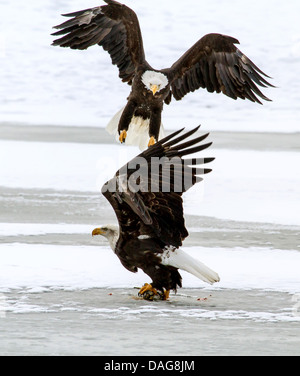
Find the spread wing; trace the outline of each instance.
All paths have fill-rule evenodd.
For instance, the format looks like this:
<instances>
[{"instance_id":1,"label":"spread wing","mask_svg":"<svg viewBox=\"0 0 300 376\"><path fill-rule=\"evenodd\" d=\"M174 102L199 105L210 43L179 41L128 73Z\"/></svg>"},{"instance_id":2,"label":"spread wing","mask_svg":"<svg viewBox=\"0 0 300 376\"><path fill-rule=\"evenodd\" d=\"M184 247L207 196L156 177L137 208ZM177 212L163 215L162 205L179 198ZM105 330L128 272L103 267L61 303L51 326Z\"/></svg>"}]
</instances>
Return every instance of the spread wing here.
<instances>
[{"instance_id":1,"label":"spread wing","mask_svg":"<svg viewBox=\"0 0 300 376\"><path fill-rule=\"evenodd\" d=\"M192 92L200 88L205 88L210 92L222 93L234 99L241 98L260 103L259 97L267 101L271 101L259 90L258 86L264 87L273 86L262 76L269 77L263 72L245 55L234 45L239 43L239 41L229 36L218 34L208 34L202 38L194 45L178 60L173 64L171 68L165 70L171 78L171 82L172 94L176 100L182 99L187 93Z\"/></svg>"},{"instance_id":2,"label":"spread wing","mask_svg":"<svg viewBox=\"0 0 300 376\"><path fill-rule=\"evenodd\" d=\"M111 0L103 0L109 5L100 6L76 12L62 15L68 17L72 18L61 24L53 27L60 30L51 35L58 36L64 35L53 42L54 46L68 47L81 50L97 44L109 53L113 64L118 66L119 71L119 75L123 82L131 83L137 66L145 61L145 57L141 32L137 16L130 8L115 1Z\"/></svg>"},{"instance_id":3,"label":"spread wing","mask_svg":"<svg viewBox=\"0 0 300 376\"><path fill-rule=\"evenodd\" d=\"M189 141L181 142L197 131L199 127L180 136L176 137L182 130L178 131L163 139L136 157L117 172L113 179L109 180L102 188L102 192L115 210L120 225L120 237L133 236L131 237L146 236L158 239L165 244L178 247L182 244L182 240L188 236L183 215L182 194L197 182L202 180L200 176L212 170L198 166L210 162L215 158L192 158L184 159L183 156L192 154L208 148L212 143L201 144L208 134L195 138Z\"/></svg>"}]
</instances>

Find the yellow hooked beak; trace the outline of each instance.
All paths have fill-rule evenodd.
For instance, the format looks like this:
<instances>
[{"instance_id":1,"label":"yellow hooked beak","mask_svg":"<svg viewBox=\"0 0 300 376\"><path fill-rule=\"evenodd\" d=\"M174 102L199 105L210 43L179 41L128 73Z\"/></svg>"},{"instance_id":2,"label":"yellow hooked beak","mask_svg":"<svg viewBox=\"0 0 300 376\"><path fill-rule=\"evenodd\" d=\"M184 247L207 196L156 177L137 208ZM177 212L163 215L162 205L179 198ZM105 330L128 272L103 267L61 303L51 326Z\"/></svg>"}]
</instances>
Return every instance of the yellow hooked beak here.
<instances>
[{"instance_id":1,"label":"yellow hooked beak","mask_svg":"<svg viewBox=\"0 0 300 376\"><path fill-rule=\"evenodd\" d=\"M155 94L158 90L158 85L154 84L150 86L151 92L152 90L153 95L155 95Z\"/></svg>"},{"instance_id":2,"label":"yellow hooked beak","mask_svg":"<svg viewBox=\"0 0 300 376\"><path fill-rule=\"evenodd\" d=\"M95 228L92 232L92 236L99 235L104 235L105 233L105 231L100 228Z\"/></svg>"}]
</instances>

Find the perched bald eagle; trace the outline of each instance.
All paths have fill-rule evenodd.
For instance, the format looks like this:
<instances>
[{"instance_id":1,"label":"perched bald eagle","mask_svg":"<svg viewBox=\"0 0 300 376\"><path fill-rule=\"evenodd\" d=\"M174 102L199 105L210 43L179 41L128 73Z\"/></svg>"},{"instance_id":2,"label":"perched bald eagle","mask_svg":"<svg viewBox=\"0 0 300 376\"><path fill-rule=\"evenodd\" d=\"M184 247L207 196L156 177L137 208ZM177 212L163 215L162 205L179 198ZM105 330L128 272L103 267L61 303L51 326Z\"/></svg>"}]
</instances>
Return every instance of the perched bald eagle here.
<instances>
[{"instance_id":1,"label":"perched bald eagle","mask_svg":"<svg viewBox=\"0 0 300 376\"><path fill-rule=\"evenodd\" d=\"M229 36L218 34L208 34L199 40L187 51L169 68L158 70L152 68L145 58L143 42L138 19L134 11L124 5L112 0L104 0L108 5L102 6L62 15L73 18L55 27L58 31L51 35L65 35L53 41L53 45L83 50L93 45L97 44L109 53L113 64L118 66L120 79L132 86L126 106L114 116L106 129L111 133L115 133L117 139L128 144L139 144L142 151L147 144L152 145L162 136L161 123L161 115L164 103L169 104L173 96L177 100L181 100L187 93L192 92L200 88L205 88L210 92L222 93L234 99L239 98L261 103L258 97L270 101L259 89L257 85L264 87L271 86L262 76L269 77L264 73L246 56L235 46L240 41Z\"/></svg>"},{"instance_id":2,"label":"perched bald eagle","mask_svg":"<svg viewBox=\"0 0 300 376\"><path fill-rule=\"evenodd\" d=\"M192 154L208 148L212 143L200 143L209 135L207 134L182 142L197 131L199 127L176 137L182 130L177 131L157 142L125 165L102 188L102 192L115 211L119 225L107 225L93 230L92 234L105 236L114 252L119 258L123 266L131 272L136 272L141 268L152 280L150 284L146 284L141 288L139 295L146 299L152 300L155 295L167 300L170 291L182 286L181 279L178 268L193 274L202 280L210 284L219 281L218 274L180 249L182 242L188 235L183 215L182 194L202 179L199 175L209 173L211 169L198 167L199 165L211 162L214 158L183 158L183 156Z\"/></svg>"}]
</instances>

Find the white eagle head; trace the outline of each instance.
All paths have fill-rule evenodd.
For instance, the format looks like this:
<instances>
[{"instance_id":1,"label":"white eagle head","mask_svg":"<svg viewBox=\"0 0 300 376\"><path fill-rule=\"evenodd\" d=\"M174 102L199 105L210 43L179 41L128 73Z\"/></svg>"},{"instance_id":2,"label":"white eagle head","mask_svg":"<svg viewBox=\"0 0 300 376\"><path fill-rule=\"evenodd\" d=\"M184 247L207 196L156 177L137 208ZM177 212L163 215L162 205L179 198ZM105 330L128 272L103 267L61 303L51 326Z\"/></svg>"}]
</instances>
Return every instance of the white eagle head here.
<instances>
[{"instance_id":1,"label":"white eagle head","mask_svg":"<svg viewBox=\"0 0 300 376\"><path fill-rule=\"evenodd\" d=\"M96 228L92 231L92 235L94 236L97 235L101 235L105 237L108 240L111 247L114 252L115 252L116 243L117 243L119 236L119 227L115 225L109 224L107 225L102 227Z\"/></svg>"},{"instance_id":2,"label":"white eagle head","mask_svg":"<svg viewBox=\"0 0 300 376\"><path fill-rule=\"evenodd\" d=\"M148 90L152 91L153 95L163 89L168 85L168 80L166 76L162 73L148 70L149 71L145 71L141 77L143 83Z\"/></svg>"}]
</instances>

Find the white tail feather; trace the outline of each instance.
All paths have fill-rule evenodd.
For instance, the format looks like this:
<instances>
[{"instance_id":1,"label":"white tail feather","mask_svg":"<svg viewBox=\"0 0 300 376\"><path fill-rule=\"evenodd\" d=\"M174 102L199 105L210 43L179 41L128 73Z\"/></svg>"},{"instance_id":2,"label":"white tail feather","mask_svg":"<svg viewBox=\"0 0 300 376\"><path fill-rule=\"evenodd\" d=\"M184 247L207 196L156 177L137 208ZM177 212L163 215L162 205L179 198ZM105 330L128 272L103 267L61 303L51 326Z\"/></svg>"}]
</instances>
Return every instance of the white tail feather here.
<instances>
[{"instance_id":1,"label":"white tail feather","mask_svg":"<svg viewBox=\"0 0 300 376\"><path fill-rule=\"evenodd\" d=\"M212 284L220 281L219 275L204 264L198 260L190 256L182 250L169 247L167 247L162 255L162 264L167 266L172 266L186 271L194 275L205 282Z\"/></svg>"},{"instance_id":2,"label":"white tail feather","mask_svg":"<svg viewBox=\"0 0 300 376\"><path fill-rule=\"evenodd\" d=\"M126 142L125 140L126 145L135 145L139 146L140 150L144 150L148 147L149 137L149 119L144 120L143 118L134 116L131 121L127 133ZM118 125L123 112L124 108L123 108L117 112L107 125L106 129L108 133L113 135L119 143ZM159 138L160 139L164 137L164 129L161 123Z\"/></svg>"}]
</instances>

